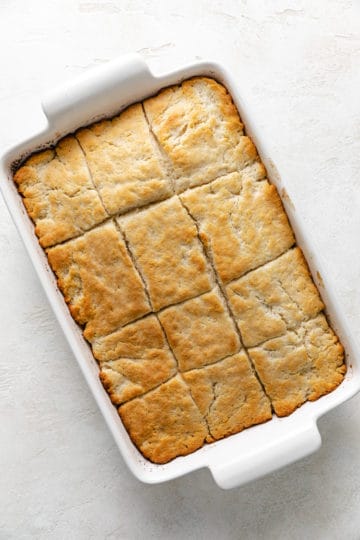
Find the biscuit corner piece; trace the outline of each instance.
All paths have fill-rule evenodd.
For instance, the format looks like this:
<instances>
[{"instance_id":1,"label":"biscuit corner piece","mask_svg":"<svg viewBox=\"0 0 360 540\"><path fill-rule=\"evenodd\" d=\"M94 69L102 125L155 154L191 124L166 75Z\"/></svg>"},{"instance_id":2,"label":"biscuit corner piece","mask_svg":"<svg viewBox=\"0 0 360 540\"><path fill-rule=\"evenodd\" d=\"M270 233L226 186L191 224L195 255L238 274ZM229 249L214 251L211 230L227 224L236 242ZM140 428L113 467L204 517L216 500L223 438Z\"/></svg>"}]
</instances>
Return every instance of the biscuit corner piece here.
<instances>
[{"instance_id":1,"label":"biscuit corner piece","mask_svg":"<svg viewBox=\"0 0 360 540\"><path fill-rule=\"evenodd\" d=\"M313 319L302 323L299 327L280 337L272 339L257 347L248 350L251 359L270 399L277 416L287 416L306 401L313 401L334 390L342 381L346 372L346 366L344 360L344 350L337 337L329 326L324 315L320 314Z\"/></svg>"},{"instance_id":2,"label":"biscuit corner piece","mask_svg":"<svg viewBox=\"0 0 360 540\"><path fill-rule=\"evenodd\" d=\"M253 425L265 422L272 417L270 402L264 393L259 382L253 372L246 354L243 351L218 363L200 369L196 369L183 374L184 379L189 386L193 397L208 425L209 433L207 440L209 442L237 433Z\"/></svg>"},{"instance_id":3,"label":"biscuit corner piece","mask_svg":"<svg viewBox=\"0 0 360 540\"><path fill-rule=\"evenodd\" d=\"M163 464L179 456L184 456L193 452L202 446L208 434L207 426L198 408L195 404L188 387L180 377L177 376L141 397L132 400L119 407L120 416L132 440L144 456L154 463Z\"/></svg>"},{"instance_id":4,"label":"biscuit corner piece","mask_svg":"<svg viewBox=\"0 0 360 540\"><path fill-rule=\"evenodd\" d=\"M141 279L133 265L123 240L117 228L114 223L109 222L86 233L80 237L47 250L49 262L58 279L58 285L64 296L73 317L80 325L85 326L84 336L89 341L112 332L125 324L142 316L151 311Z\"/></svg>"},{"instance_id":5,"label":"biscuit corner piece","mask_svg":"<svg viewBox=\"0 0 360 540\"><path fill-rule=\"evenodd\" d=\"M55 148L43 151L33 155L15 172L14 179L23 198L24 204L29 215L35 224L35 232L42 247L47 247L67 240L81 234L95 225L106 219L107 215L99 196L93 185L84 156L76 139L71 135L59 141Z\"/></svg>"},{"instance_id":6,"label":"biscuit corner piece","mask_svg":"<svg viewBox=\"0 0 360 540\"><path fill-rule=\"evenodd\" d=\"M294 244L295 239L275 186L269 184L267 180L261 180L261 169L251 168L243 171L229 174L206 185L187 191L181 195L181 200L197 223L200 237L205 246L219 276L224 284L241 276L245 273L275 258L283 253Z\"/></svg>"},{"instance_id":7,"label":"biscuit corner piece","mask_svg":"<svg viewBox=\"0 0 360 540\"><path fill-rule=\"evenodd\" d=\"M240 345L239 338L235 326L224 301L219 293L220 289L216 288L209 292L180 304L165 309L159 313L159 319L164 329L173 352L177 359L180 371L185 371L216 362L239 351Z\"/></svg>"},{"instance_id":8,"label":"biscuit corner piece","mask_svg":"<svg viewBox=\"0 0 360 540\"><path fill-rule=\"evenodd\" d=\"M196 226L176 196L151 207L117 219L136 262L138 268L146 284L153 307L156 311L168 305L177 303L198 295L211 289L213 285L211 274L201 243L198 238Z\"/></svg>"},{"instance_id":9,"label":"biscuit corner piece","mask_svg":"<svg viewBox=\"0 0 360 540\"><path fill-rule=\"evenodd\" d=\"M100 366L100 378L112 401L115 405L119 405L150 390L166 381L176 374L177 368L176 362L168 347L163 331L155 315L150 315L130 324L111 334L97 339L92 343L93 353Z\"/></svg>"},{"instance_id":10,"label":"biscuit corner piece","mask_svg":"<svg viewBox=\"0 0 360 540\"><path fill-rule=\"evenodd\" d=\"M298 326L301 322L315 317L325 307L315 286L300 248L295 247L276 259L255 270L251 271L241 278L230 283L226 287L226 292L236 321L242 336L243 342L246 347L253 347L269 339L277 337Z\"/></svg>"},{"instance_id":11,"label":"biscuit corner piece","mask_svg":"<svg viewBox=\"0 0 360 540\"><path fill-rule=\"evenodd\" d=\"M155 201L167 198L173 194L172 184L168 174L159 150L153 140L143 110L140 103L131 106L114 118L96 123L77 132L76 136L80 143L86 156L93 180L101 196L107 210L110 214L123 213L133 208L140 207Z\"/></svg>"},{"instance_id":12,"label":"biscuit corner piece","mask_svg":"<svg viewBox=\"0 0 360 540\"><path fill-rule=\"evenodd\" d=\"M159 143L171 163L174 173L176 190L178 194L188 188L207 183L224 174L242 169L258 159L256 149L250 138L244 134L242 122L230 95L224 87L213 79L202 77L196 77L185 81L181 85L168 88L144 102L144 109Z\"/></svg>"}]
</instances>

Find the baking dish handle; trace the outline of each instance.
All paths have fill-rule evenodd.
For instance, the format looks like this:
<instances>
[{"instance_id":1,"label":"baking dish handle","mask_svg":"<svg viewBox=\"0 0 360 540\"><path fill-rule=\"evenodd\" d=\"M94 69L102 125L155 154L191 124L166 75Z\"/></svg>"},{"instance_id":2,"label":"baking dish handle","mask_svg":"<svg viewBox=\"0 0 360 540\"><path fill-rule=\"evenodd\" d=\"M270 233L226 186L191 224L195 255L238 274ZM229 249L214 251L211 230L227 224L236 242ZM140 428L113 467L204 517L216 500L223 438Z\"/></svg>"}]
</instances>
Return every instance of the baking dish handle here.
<instances>
[{"instance_id":1,"label":"baking dish handle","mask_svg":"<svg viewBox=\"0 0 360 540\"><path fill-rule=\"evenodd\" d=\"M304 426L299 426L298 430L289 432L282 437L274 441L267 445L264 445L256 451L250 452L237 459L223 463L220 465L210 465L209 467L216 483L223 489L229 489L240 486L292 463L311 454L320 448L321 444L321 437L319 431L315 422Z\"/></svg>"},{"instance_id":2,"label":"baking dish handle","mask_svg":"<svg viewBox=\"0 0 360 540\"><path fill-rule=\"evenodd\" d=\"M42 108L51 126L55 127L60 134L100 118L105 110L114 114L119 111L119 99L122 107L141 99L153 91L156 86L156 81L144 59L138 54L125 55L96 67L92 68L61 86L48 93L42 100Z\"/></svg>"}]
</instances>

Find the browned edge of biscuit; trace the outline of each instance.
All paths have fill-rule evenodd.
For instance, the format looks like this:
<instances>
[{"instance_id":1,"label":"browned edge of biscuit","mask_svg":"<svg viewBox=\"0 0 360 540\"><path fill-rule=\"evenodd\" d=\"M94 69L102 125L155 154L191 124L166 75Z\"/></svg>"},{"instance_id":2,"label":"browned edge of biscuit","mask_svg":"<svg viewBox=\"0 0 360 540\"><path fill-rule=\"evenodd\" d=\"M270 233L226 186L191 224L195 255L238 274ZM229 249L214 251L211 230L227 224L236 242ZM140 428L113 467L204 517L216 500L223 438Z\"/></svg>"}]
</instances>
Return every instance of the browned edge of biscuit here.
<instances>
[{"instance_id":1,"label":"browned edge of biscuit","mask_svg":"<svg viewBox=\"0 0 360 540\"><path fill-rule=\"evenodd\" d=\"M110 217L110 215L106 208L101 194L95 183L93 176L86 157L86 154L79 138L76 132L75 131L74 136L75 138L78 143L79 147L84 158L84 162L85 162L90 180L93 186L99 197L99 199L107 216Z\"/></svg>"},{"instance_id":2,"label":"browned edge of biscuit","mask_svg":"<svg viewBox=\"0 0 360 540\"><path fill-rule=\"evenodd\" d=\"M141 105L145 120L149 131L150 137L151 142L159 155L160 155L164 168L167 172L170 180L173 193L175 196L175 185L172 172L172 166L170 161L166 153L161 146L157 137L153 129L146 112L143 101L142 100Z\"/></svg>"},{"instance_id":3,"label":"browned edge of biscuit","mask_svg":"<svg viewBox=\"0 0 360 540\"><path fill-rule=\"evenodd\" d=\"M136 258L131 249L129 243L128 239L124 230L121 228L117 219L113 218L113 221L117 230L124 241L127 252L132 262L134 267L138 274L140 278L148 301L153 313L153 308L148 289L146 282L139 266L137 262Z\"/></svg>"}]
</instances>

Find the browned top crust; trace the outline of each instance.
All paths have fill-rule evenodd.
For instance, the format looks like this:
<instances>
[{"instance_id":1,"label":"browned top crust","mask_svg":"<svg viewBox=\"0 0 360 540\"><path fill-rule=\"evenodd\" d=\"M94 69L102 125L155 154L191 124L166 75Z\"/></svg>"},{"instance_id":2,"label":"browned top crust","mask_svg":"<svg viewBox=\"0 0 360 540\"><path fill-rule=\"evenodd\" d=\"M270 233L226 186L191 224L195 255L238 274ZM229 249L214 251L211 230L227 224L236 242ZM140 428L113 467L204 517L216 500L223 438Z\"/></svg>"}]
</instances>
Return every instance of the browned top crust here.
<instances>
[{"instance_id":1,"label":"browned top crust","mask_svg":"<svg viewBox=\"0 0 360 540\"><path fill-rule=\"evenodd\" d=\"M253 182L253 168L249 177L246 171L225 176L205 186L188 191L181 196L183 202L198 224L201 238L205 245L219 276L224 283L239 277L250 270L259 266L275 258L292 246L295 240L280 199L274 186L265 181Z\"/></svg>"},{"instance_id":2,"label":"browned top crust","mask_svg":"<svg viewBox=\"0 0 360 540\"><path fill-rule=\"evenodd\" d=\"M163 331L155 315L150 315L140 320L132 323L107 336L96 339L92 344L94 356L100 362L100 377L114 404L119 405L128 400L141 395L169 379L176 374L176 362L168 347Z\"/></svg>"},{"instance_id":3,"label":"browned top crust","mask_svg":"<svg viewBox=\"0 0 360 540\"><path fill-rule=\"evenodd\" d=\"M217 363L201 369L196 369L183 374L184 379L189 386L193 397L207 423L209 431L208 442L239 432L252 425L264 422L271 418L271 406L252 370L246 354L242 352Z\"/></svg>"},{"instance_id":4,"label":"browned top crust","mask_svg":"<svg viewBox=\"0 0 360 540\"><path fill-rule=\"evenodd\" d=\"M64 241L81 234L107 217L99 196L93 185L84 156L78 143L74 137L70 136L61 140L56 146L54 150L46 150L30 157L15 173L14 179L23 198L25 206L29 215L35 223L35 231L42 246L47 247Z\"/></svg>"},{"instance_id":5,"label":"browned top crust","mask_svg":"<svg viewBox=\"0 0 360 540\"><path fill-rule=\"evenodd\" d=\"M207 77L195 77L130 107L112 119L96 123L59 142L54 149L38 153L27 160L13 176L47 254L73 318L82 326L100 367L100 378L134 443L147 459L160 464L195 451L204 444L227 436L271 418L271 405L278 416L288 415L307 400L315 400L341 383L345 373L344 350L321 312L324 307L299 247L292 248L296 242L276 189L266 180L266 171L225 87Z\"/></svg>"},{"instance_id":6,"label":"browned top crust","mask_svg":"<svg viewBox=\"0 0 360 540\"><path fill-rule=\"evenodd\" d=\"M183 82L180 86L173 86L162 91L156 96L145 101L144 108L149 122L158 142L168 158L174 171L176 191L181 192L190 187L207 183L224 174L242 169L258 159L256 149L249 137L244 135L243 126L236 108L230 96L224 87L212 79L198 77Z\"/></svg>"},{"instance_id":7,"label":"browned top crust","mask_svg":"<svg viewBox=\"0 0 360 540\"><path fill-rule=\"evenodd\" d=\"M177 376L156 389L141 397L128 402L119 408L119 413L124 424L129 433L131 438L145 457L156 463L165 463L178 456L189 454L202 446L208 434L206 424L199 410L195 404L187 386L180 377Z\"/></svg>"},{"instance_id":8,"label":"browned top crust","mask_svg":"<svg viewBox=\"0 0 360 540\"><path fill-rule=\"evenodd\" d=\"M210 364L235 353L240 349L239 339L233 322L228 312L226 305L217 288L196 298L187 301L179 305L173 306L160 312L159 317L167 336L170 345L178 361L180 371L184 371Z\"/></svg>"},{"instance_id":9,"label":"browned top crust","mask_svg":"<svg viewBox=\"0 0 360 540\"><path fill-rule=\"evenodd\" d=\"M122 213L130 209L142 206L151 202L167 198L173 194L171 182L166 173L160 153L153 141L143 111L141 104L136 104L110 120L104 120L79 131L76 135L85 153L94 182L98 189L107 210L110 214Z\"/></svg>"},{"instance_id":10,"label":"browned top crust","mask_svg":"<svg viewBox=\"0 0 360 540\"><path fill-rule=\"evenodd\" d=\"M110 222L64 244L51 248L47 252L50 264L58 278L58 284L65 297L72 315L79 324L85 326L84 335L89 341L112 332L121 326L149 312L150 308L141 280L131 261L122 238L114 223Z\"/></svg>"},{"instance_id":11,"label":"browned top crust","mask_svg":"<svg viewBox=\"0 0 360 540\"><path fill-rule=\"evenodd\" d=\"M324 307L318 292L313 282L301 250L297 247L290 250L275 260L231 283L225 288L245 346L252 347L266 340L284 334L288 330L297 326L300 322L310 318L314 318Z\"/></svg>"},{"instance_id":12,"label":"browned top crust","mask_svg":"<svg viewBox=\"0 0 360 540\"><path fill-rule=\"evenodd\" d=\"M119 224L122 229L129 244L129 248L135 257L140 272L147 286L153 309L156 311L165 306L179 302L198 295L212 288L212 281L208 269L208 265L198 238L196 227L176 196L168 200L153 206L141 212L131 214L123 218L118 219Z\"/></svg>"},{"instance_id":13,"label":"browned top crust","mask_svg":"<svg viewBox=\"0 0 360 540\"><path fill-rule=\"evenodd\" d=\"M344 363L344 350L337 337L329 326L324 315L320 314L315 318L305 322L295 329L278 338L272 339L260 346L249 350L250 357L254 364L277 415L282 416L287 416L303 403L308 400L312 401L333 390L340 384L347 369Z\"/></svg>"}]
</instances>

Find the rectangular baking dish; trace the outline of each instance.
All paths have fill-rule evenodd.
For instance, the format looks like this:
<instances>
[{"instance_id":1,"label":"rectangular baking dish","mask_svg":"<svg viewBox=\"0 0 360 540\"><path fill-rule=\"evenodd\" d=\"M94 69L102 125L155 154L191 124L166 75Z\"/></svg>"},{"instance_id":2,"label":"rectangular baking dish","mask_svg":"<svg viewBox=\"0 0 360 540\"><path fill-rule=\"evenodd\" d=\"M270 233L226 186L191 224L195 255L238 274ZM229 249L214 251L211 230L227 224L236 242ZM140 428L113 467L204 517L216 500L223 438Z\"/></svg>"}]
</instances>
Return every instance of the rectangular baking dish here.
<instances>
[{"instance_id":1,"label":"rectangular baking dish","mask_svg":"<svg viewBox=\"0 0 360 540\"><path fill-rule=\"evenodd\" d=\"M321 255L312 249L310 238L286 193L283 183L272 162L260 134L252 123L250 110L240 97L237 83L226 68L217 63L204 61L191 64L171 72L159 75L153 74L140 55L128 55L91 70L75 80L51 93L41 102L47 123L32 136L6 151L1 159L1 191L52 307L97 403L127 465L138 479L148 483L160 483L205 467L209 468L217 484L223 488L232 488L243 484L293 462L317 450L321 444L321 439L317 426L317 419L326 412L353 396L360 388L360 366L358 362L357 344L350 334L335 295L335 288L321 259ZM155 465L146 460L133 445L116 411L98 378L98 367L78 327L70 315L45 256L36 238L33 225L26 212L12 179L13 168L27 155L56 141L64 135L96 120L114 115L130 104L148 97L161 89L196 75L205 75L215 78L226 86L233 98L248 133L254 140L271 182L277 187L296 236L297 242L304 252L314 279L327 307L327 315L332 325L345 347L348 370L344 381L336 390L315 402L305 404L290 416L281 419L276 417L264 424L249 428L240 433L206 446L185 457L179 457L164 465Z\"/></svg>"}]
</instances>

